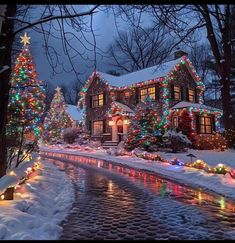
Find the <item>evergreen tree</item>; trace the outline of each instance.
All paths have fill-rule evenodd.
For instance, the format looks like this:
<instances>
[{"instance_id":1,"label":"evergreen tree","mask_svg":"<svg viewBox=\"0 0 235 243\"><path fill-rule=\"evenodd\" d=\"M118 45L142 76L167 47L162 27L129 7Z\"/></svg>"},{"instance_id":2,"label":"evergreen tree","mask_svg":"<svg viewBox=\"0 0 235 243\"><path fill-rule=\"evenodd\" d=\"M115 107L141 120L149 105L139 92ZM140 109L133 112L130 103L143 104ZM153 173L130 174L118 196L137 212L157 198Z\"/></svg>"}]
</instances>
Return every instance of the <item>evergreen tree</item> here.
<instances>
[{"instance_id":1,"label":"evergreen tree","mask_svg":"<svg viewBox=\"0 0 235 243\"><path fill-rule=\"evenodd\" d=\"M17 59L12 73L10 82L11 86L9 100L7 133L8 137L13 135L19 137L19 134L23 135L28 133L32 134L34 138L38 138L42 130L42 116L44 111L45 103L45 89L43 85L42 81L38 80L36 71L32 56L30 52L29 45L29 38L26 33L22 38L24 45Z\"/></svg>"},{"instance_id":2,"label":"evergreen tree","mask_svg":"<svg viewBox=\"0 0 235 243\"><path fill-rule=\"evenodd\" d=\"M66 128L71 127L75 125L74 122L67 112L66 109L66 105L63 94L62 94L61 90L58 86L55 90L56 90L56 92L52 100L51 104L50 109L45 119L44 124L44 128L43 139L45 143L50 143L48 144L59 142L61 142L63 137L63 130Z\"/></svg>"},{"instance_id":3,"label":"evergreen tree","mask_svg":"<svg viewBox=\"0 0 235 243\"><path fill-rule=\"evenodd\" d=\"M128 149L133 149L139 147L141 147L147 150L148 150L150 146L156 144L159 140L159 136L161 133L161 129L159 126L160 118L157 111L156 106L150 99L147 99L145 103L142 103L136 108L135 113L131 121L131 126L127 136L127 138L125 142L125 147Z\"/></svg>"}]
</instances>

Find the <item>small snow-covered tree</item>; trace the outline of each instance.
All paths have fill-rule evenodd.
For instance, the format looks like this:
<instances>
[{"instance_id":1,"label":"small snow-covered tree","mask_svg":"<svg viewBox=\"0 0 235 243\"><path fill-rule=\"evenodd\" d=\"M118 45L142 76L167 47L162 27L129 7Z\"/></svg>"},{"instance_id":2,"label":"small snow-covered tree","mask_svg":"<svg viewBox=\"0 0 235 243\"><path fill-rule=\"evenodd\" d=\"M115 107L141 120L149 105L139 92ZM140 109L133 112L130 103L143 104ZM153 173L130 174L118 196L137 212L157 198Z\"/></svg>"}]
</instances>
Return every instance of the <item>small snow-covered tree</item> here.
<instances>
[{"instance_id":1,"label":"small snow-covered tree","mask_svg":"<svg viewBox=\"0 0 235 243\"><path fill-rule=\"evenodd\" d=\"M162 138L165 145L171 148L173 153L175 153L179 151L181 151L185 148L191 145L192 144L190 140L188 139L186 135L182 134L182 132L177 132L173 130L168 130L163 136Z\"/></svg>"}]
</instances>

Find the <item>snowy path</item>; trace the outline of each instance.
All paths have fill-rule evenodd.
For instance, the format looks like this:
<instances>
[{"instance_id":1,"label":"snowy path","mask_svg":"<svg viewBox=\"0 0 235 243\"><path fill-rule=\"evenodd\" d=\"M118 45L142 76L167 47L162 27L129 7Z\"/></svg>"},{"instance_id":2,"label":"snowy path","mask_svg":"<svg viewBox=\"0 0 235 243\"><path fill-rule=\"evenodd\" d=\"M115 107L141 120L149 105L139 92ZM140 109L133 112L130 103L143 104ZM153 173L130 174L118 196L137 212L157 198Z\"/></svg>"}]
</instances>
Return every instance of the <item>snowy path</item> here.
<instances>
[{"instance_id":1,"label":"snowy path","mask_svg":"<svg viewBox=\"0 0 235 243\"><path fill-rule=\"evenodd\" d=\"M189 202L194 199L190 192L186 190L185 195L181 195L181 199L177 200L166 194L161 195L154 192L150 187L156 185L156 181L153 185L146 185L146 181L141 181L133 177L129 178L111 171L98 168L86 161L71 163L63 158L51 160L62 169L66 171L75 185L76 193L76 199L72 209L69 215L62 225L64 229L60 239L64 240L87 239L103 240L104 239L205 239L226 239L231 237L232 228L227 225L234 226L234 220L229 212L216 206L214 201L210 204L204 203L203 198L200 206ZM105 165L108 169L111 165ZM188 203L184 202L188 199Z\"/></svg>"},{"instance_id":2,"label":"snowy path","mask_svg":"<svg viewBox=\"0 0 235 243\"><path fill-rule=\"evenodd\" d=\"M226 175L210 174L201 170L196 169L187 167L182 167L156 161L146 160L139 158L135 157L123 156L116 156L108 155L105 151L99 150L91 150L86 151L82 150L61 148L51 148L43 147L40 151L45 151L58 153L62 153L74 155L88 156L92 158L103 159L130 166L130 167L137 168L157 173L165 177L178 182L187 184L193 187L199 187L205 190L207 189L214 192L232 199L235 199L235 179L232 179L228 174ZM235 151L229 151L224 159L228 158L230 162L235 164ZM167 154L163 156L169 159L174 155L170 154ZM218 152L213 152L210 157L215 158ZM204 151L203 156L208 156L208 152ZM219 160L223 154L220 153ZM182 157L186 157L186 155L181 154Z\"/></svg>"},{"instance_id":3,"label":"snowy path","mask_svg":"<svg viewBox=\"0 0 235 243\"><path fill-rule=\"evenodd\" d=\"M74 190L71 182L65 173L59 170L52 164L44 160L40 169L35 172L36 174L18 188L14 196L14 200L10 201L0 201L0 240L54 240L58 238L62 228L59 224L66 216L70 209L74 199Z\"/></svg>"}]
</instances>

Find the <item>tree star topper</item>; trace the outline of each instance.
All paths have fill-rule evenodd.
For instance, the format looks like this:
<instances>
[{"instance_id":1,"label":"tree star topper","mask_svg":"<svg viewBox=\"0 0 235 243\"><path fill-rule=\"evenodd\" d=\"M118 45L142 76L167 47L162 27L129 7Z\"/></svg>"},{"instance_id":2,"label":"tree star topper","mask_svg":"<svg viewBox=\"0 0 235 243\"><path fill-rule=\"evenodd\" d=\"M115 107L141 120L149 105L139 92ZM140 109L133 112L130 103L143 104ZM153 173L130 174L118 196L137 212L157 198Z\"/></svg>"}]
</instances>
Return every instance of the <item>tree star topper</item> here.
<instances>
[{"instance_id":1,"label":"tree star topper","mask_svg":"<svg viewBox=\"0 0 235 243\"><path fill-rule=\"evenodd\" d=\"M25 44L30 44L29 39L32 37L27 36L27 35L26 31L23 37L21 36L20 35L21 40L22 38L21 43L23 43L25 47L27 45Z\"/></svg>"},{"instance_id":2,"label":"tree star topper","mask_svg":"<svg viewBox=\"0 0 235 243\"><path fill-rule=\"evenodd\" d=\"M58 93L59 91L60 93L61 89L58 85L57 88L55 89Z\"/></svg>"}]
</instances>

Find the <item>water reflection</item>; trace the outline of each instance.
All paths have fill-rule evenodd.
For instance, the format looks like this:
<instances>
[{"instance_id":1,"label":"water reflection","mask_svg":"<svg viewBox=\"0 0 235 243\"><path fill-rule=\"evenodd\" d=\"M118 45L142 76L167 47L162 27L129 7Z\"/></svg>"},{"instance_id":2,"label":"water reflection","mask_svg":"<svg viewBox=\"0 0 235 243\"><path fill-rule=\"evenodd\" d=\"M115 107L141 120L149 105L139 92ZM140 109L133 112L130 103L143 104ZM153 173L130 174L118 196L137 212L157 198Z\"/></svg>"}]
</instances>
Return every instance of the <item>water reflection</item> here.
<instances>
[{"instance_id":1,"label":"water reflection","mask_svg":"<svg viewBox=\"0 0 235 243\"><path fill-rule=\"evenodd\" d=\"M234 228L235 224L235 202L224 198L222 196L203 191L200 189L193 189L187 186L176 183L166 179L161 178L157 175L149 172L140 171L136 169L131 168L124 165L113 163L109 161L93 158L77 155L72 155L60 153L48 152L41 152L42 155L61 158L98 167L107 169L116 173L128 176L131 180L144 186L148 188L153 192L162 197L166 196L179 201L189 204L197 206L211 213L215 217L221 220L228 221ZM107 189L108 192L112 192L113 188L112 181L108 182ZM70 166L65 163L64 166Z\"/></svg>"}]
</instances>

